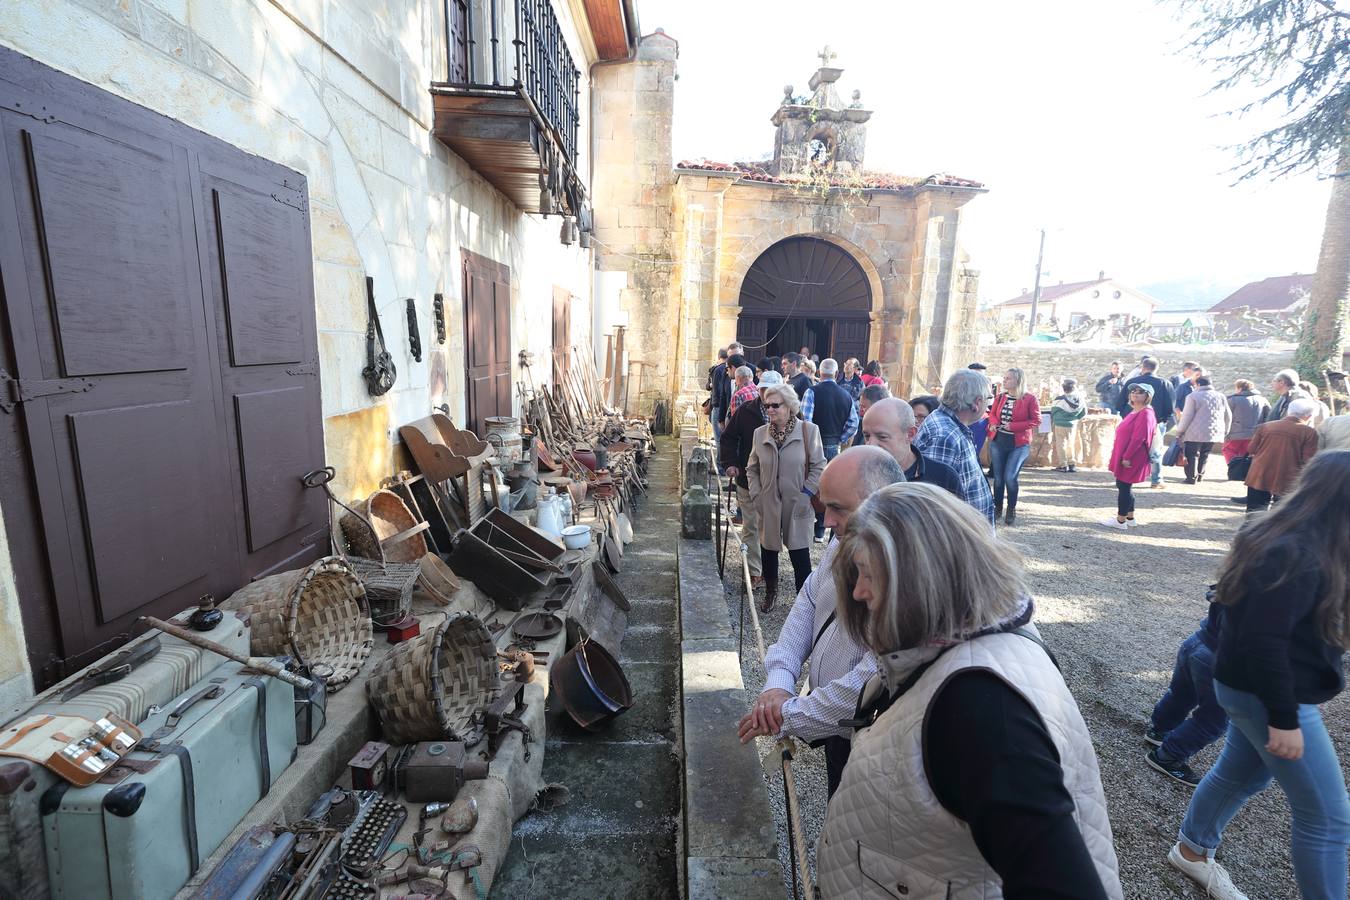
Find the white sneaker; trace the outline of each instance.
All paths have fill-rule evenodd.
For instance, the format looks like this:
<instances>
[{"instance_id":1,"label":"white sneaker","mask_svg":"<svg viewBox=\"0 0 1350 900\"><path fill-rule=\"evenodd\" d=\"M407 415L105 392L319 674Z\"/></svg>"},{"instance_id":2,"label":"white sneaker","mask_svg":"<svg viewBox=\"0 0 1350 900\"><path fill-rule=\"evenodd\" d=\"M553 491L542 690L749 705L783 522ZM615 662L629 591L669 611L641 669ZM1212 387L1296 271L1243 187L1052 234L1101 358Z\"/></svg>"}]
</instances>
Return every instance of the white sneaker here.
<instances>
[{"instance_id":1,"label":"white sneaker","mask_svg":"<svg viewBox=\"0 0 1350 900\"><path fill-rule=\"evenodd\" d=\"M1127 528L1136 528L1140 526L1139 522L1132 518L1126 520L1126 524Z\"/></svg>"},{"instance_id":2,"label":"white sneaker","mask_svg":"<svg viewBox=\"0 0 1350 900\"><path fill-rule=\"evenodd\" d=\"M1127 530L1129 526L1127 524L1120 522L1116 516L1110 516L1099 521L1100 525L1117 530Z\"/></svg>"},{"instance_id":3,"label":"white sneaker","mask_svg":"<svg viewBox=\"0 0 1350 900\"><path fill-rule=\"evenodd\" d=\"M1187 860L1180 852L1180 844L1174 844L1168 854L1168 862L1175 868L1196 882L1205 892L1205 896L1219 900L1248 900L1247 896L1235 887L1225 869L1214 860L1196 861Z\"/></svg>"}]
</instances>

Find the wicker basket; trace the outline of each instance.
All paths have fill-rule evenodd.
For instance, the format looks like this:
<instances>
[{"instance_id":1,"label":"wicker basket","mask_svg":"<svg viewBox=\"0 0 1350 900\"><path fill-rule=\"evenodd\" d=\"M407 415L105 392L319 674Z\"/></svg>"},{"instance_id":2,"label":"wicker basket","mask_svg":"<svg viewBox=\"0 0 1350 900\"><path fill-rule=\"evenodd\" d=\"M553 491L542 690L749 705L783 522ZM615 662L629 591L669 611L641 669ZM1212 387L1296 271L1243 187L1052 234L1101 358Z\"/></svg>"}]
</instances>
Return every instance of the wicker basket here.
<instances>
[{"instance_id":1,"label":"wicker basket","mask_svg":"<svg viewBox=\"0 0 1350 900\"><path fill-rule=\"evenodd\" d=\"M421 574L421 568L417 563L387 562L355 556L347 556L347 560L355 574L363 584L373 624L379 626L391 624L404 618L411 610L414 590Z\"/></svg>"},{"instance_id":2,"label":"wicker basket","mask_svg":"<svg viewBox=\"0 0 1350 900\"><path fill-rule=\"evenodd\" d=\"M364 588L348 563L337 557L325 557L304 568L266 577L237 590L222 606L248 613L252 624L250 654L264 656L287 654L326 679L330 692L346 684L360 669L372 650L373 634Z\"/></svg>"},{"instance_id":3,"label":"wicker basket","mask_svg":"<svg viewBox=\"0 0 1350 900\"><path fill-rule=\"evenodd\" d=\"M421 741L460 740L472 745L482 737L483 711L499 696L501 688L495 643L479 617L463 612L452 614L434 630L397 645L373 670L366 684L367 695L382 724L384 740L392 745Z\"/></svg>"},{"instance_id":4,"label":"wicker basket","mask_svg":"<svg viewBox=\"0 0 1350 900\"><path fill-rule=\"evenodd\" d=\"M388 562L415 563L429 551L425 536L426 523L420 523L400 497L389 490L377 490L355 507L360 516L350 512L342 516L339 523L349 549L355 555L374 560L382 559Z\"/></svg>"}]
</instances>

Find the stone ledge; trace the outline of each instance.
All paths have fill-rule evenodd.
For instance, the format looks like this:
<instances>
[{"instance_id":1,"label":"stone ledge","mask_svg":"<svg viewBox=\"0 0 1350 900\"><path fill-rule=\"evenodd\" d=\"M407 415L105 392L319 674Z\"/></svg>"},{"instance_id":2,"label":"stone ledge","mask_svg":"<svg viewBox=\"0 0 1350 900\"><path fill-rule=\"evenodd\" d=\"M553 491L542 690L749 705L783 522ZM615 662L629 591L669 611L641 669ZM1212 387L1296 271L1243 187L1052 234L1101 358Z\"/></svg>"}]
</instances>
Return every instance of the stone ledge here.
<instances>
[{"instance_id":1,"label":"stone ledge","mask_svg":"<svg viewBox=\"0 0 1350 900\"><path fill-rule=\"evenodd\" d=\"M776 846L776 832L761 764L753 744L742 745L735 735L735 724L748 705L737 649L737 640L728 616L723 588L717 574L714 542L681 540L678 547L685 800L684 816L687 896L691 898L781 898L783 879ZM687 457L689 441L686 433L681 457Z\"/></svg>"}]
</instances>

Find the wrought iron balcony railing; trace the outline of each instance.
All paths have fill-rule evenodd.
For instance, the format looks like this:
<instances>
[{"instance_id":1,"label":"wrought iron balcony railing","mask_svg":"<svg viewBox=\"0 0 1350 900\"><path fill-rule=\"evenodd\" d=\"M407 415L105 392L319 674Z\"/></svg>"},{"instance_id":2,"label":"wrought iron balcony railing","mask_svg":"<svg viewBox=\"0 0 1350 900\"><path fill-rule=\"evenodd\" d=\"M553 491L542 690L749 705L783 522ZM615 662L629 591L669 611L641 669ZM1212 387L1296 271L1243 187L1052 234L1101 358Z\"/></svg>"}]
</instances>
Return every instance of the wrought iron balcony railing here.
<instances>
[{"instance_id":1,"label":"wrought iron balcony railing","mask_svg":"<svg viewBox=\"0 0 1350 900\"><path fill-rule=\"evenodd\" d=\"M575 165L578 144L581 75L567 46L562 30L549 0L445 0L446 78L443 88L478 93L517 93L529 102L550 130L570 165Z\"/></svg>"}]
</instances>

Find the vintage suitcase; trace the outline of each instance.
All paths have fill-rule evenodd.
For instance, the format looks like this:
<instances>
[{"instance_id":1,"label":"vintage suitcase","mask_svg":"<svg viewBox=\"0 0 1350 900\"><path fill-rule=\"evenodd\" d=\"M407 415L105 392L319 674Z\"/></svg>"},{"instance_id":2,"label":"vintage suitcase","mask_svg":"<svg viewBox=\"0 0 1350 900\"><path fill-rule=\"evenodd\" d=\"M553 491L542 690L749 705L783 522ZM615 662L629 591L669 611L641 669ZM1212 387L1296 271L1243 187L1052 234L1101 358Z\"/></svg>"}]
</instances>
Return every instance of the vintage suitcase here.
<instances>
[{"instance_id":1,"label":"vintage suitcase","mask_svg":"<svg viewBox=\"0 0 1350 900\"><path fill-rule=\"evenodd\" d=\"M161 651L119 680L87 691L66 702L59 699L69 686L79 679L80 673L40 695L28 711L94 717L111 713L139 725L156 705L166 704L208 675L215 675L222 666L238 667L220 656L167 635L160 635ZM42 767L25 761L0 759L0 885L29 900L45 900L49 895L47 868L38 803L43 793L60 779ZM225 610L223 620L203 635L240 653L249 653L251 630L244 614ZM156 635L148 634L137 640L151 640ZM26 714L27 710L16 709L13 715ZM187 610L176 618L182 619L193 610Z\"/></svg>"},{"instance_id":2,"label":"vintage suitcase","mask_svg":"<svg viewBox=\"0 0 1350 900\"><path fill-rule=\"evenodd\" d=\"M153 900L172 897L228 835L294 759L297 745L293 687L233 664L221 669L142 722L143 742L102 780L84 789L59 784L44 792L41 809L52 897L67 900L102 897L118 900Z\"/></svg>"}]
</instances>

